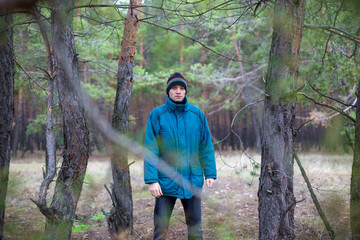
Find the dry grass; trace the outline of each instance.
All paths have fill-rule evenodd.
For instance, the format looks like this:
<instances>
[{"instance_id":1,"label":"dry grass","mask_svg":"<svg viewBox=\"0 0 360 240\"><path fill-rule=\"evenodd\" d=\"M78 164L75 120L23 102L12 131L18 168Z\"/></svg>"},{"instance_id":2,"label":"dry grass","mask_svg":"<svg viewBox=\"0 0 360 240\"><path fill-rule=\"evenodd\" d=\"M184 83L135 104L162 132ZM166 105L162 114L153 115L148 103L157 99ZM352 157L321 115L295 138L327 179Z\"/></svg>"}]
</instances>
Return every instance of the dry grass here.
<instances>
[{"instance_id":1,"label":"dry grass","mask_svg":"<svg viewBox=\"0 0 360 240\"><path fill-rule=\"evenodd\" d=\"M205 239L257 239L258 231L257 204L257 189L258 179L254 165L246 156L233 154L217 154L218 179L214 188L210 190L204 189L203 210L203 227ZM351 155L323 155L307 154L299 156L308 174L317 195L327 215L340 239L349 238L349 188L351 168ZM41 180L42 156L30 157L23 159L16 159L11 162L10 171L10 180L7 201L5 233L6 239L39 239L44 228L45 220L30 200L30 198L36 198ZM111 201L104 187L111 182L111 174L109 158L105 156L92 156L89 162L84 186L78 206L77 217L72 239L109 239L106 220L101 217L101 209L109 210L111 206ZM152 213L154 205L154 201L143 182L142 160L134 159L135 163L131 165L134 208L134 239L152 239ZM295 230L297 239L327 239L327 234L313 204L305 184L295 164L295 195L298 200L305 198L305 200L296 206L295 215ZM187 239L183 210L179 200L175 207L169 231L169 239ZM254 155L254 161L260 162L260 155Z\"/></svg>"}]
</instances>

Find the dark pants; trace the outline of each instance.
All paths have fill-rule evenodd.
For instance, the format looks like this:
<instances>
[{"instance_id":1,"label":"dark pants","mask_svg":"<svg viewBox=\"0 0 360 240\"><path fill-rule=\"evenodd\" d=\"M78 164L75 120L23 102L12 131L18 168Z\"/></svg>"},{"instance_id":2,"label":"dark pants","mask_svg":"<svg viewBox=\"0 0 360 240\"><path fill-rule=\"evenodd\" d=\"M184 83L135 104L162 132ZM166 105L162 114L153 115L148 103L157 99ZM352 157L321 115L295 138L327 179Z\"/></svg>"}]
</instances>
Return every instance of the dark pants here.
<instances>
[{"instance_id":1,"label":"dark pants","mask_svg":"<svg viewBox=\"0 0 360 240\"><path fill-rule=\"evenodd\" d=\"M156 198L154 214L154 226L155 224L154 233L154 240L161 240L166 239L169 223L170 218L177 198L176 197L162 196L160 198ZM196 240L203 239L201 223L201 199L194 196L190 199L181 199L185 214L186 222L188 230L188 240Z\"/></svg>"}]
</instances>

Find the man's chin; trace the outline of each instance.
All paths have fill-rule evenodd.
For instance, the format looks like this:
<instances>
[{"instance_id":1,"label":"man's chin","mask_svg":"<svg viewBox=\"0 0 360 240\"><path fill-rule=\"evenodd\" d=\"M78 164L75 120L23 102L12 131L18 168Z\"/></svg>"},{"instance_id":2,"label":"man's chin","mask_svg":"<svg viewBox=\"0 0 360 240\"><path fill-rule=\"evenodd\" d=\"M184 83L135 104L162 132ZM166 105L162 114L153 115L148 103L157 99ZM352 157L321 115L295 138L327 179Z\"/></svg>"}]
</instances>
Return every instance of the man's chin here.
<instances>
[{"instance_id":1,"label":"man's chin","mask_svg":"<svg viewBox=\"0 0 360 240\"><path fill-rule=\"evenodd\" d=\"M184 100L184 98L180 99L178 98L174 98L176 99L172 99L173 102L180 103Z\"/></svg>"}]
</instances>

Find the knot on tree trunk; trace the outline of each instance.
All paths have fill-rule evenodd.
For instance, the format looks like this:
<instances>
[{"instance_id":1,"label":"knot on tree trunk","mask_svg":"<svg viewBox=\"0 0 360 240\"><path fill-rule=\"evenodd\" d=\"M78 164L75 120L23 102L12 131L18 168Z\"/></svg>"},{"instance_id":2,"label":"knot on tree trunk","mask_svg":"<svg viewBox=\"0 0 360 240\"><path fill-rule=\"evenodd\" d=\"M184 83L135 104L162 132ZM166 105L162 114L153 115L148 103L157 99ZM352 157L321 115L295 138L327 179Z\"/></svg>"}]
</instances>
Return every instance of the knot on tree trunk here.
<instances>
[{"instance_id":1,"label":"knot on tree trunk","mask_svg":"<svg viewBox=\"0 0 360 240\"><path fill-rule=\"evenodd\" d=\"M48 221L56 223L60 222L59 214L57 213L56 209L52 208L53 207L48 207L46 206L46 202L39 201L33 200L35 199L30 199L38 208L42 214L46 217Z\"/></svg>"},{"instance_id":2,"label":"knot on tree trunk","mask_svg":"<svg viewBox=\"0 0 360 240\"><path fill-rule=\"evenodd\" d=\"M132 225L130 221L126 215L124 211L126 209L122 209L120 205L119 207L117 203L118 202L115 195L114 185L112 183L111 186L111 192L109 189L105 184L104 186L111 198L113 207L112 208L109 213L103 210L102 211L106 217L108 225L108 230L110 234L112 239L129 239L129 237L132 233Z\"/></svg>"}]
</instances>

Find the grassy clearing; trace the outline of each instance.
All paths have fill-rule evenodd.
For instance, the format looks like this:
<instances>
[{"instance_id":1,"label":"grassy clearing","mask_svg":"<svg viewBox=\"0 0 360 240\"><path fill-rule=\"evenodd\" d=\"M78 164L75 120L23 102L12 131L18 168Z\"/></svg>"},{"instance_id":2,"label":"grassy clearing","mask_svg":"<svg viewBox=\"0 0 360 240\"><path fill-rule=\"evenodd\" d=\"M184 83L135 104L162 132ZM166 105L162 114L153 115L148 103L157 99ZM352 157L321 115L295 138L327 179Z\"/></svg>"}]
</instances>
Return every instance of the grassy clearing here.
<instances>
[{"instance_id":1,"label":"grassy clearing","mask_svg":"<svg viewBox=\"0 0 360 240\"><path fill-rule=\"evenodd\" d=\"M245 155L230 154L217 154L218 179L214 188L210 190L204 188L203 206L203 227L205 239L223 240L238 239L257 239L258 234L257 199L258 176L259 170L257 165L260 161L260 156L256 155L249 159ZM10 178L7 202L5 232L6 239L40 239L45 225L45 219L30 200L37 197L42 175L43 157L20 159L12 161L10 167ZM334 155L304 154L299 156L307 172L323 208L340 239L345 239L349 237L349 189L352 157L348 155ZM102 209L107 210L111 209L111 201L103 185L111 183L111 170L109 158L105 156L97 156L90 159L73 229L72 239L109 239L106 220L102 213ZM143 181L143 161L134 158L135 163L130 167L132 179L134 210L134 239L152 239L153 223L152 216L154 201ZM297 239L327 239L327 234L313 204L305 184L295 164L295 195L297 200L306 199L297 205L295 211L295 227ZM180 201L177 201L171 221L169 232L169 239L187 239L186 227L183 210ZM53 184L48 196L52 197Z\"/></svg>"}]
</instances>

